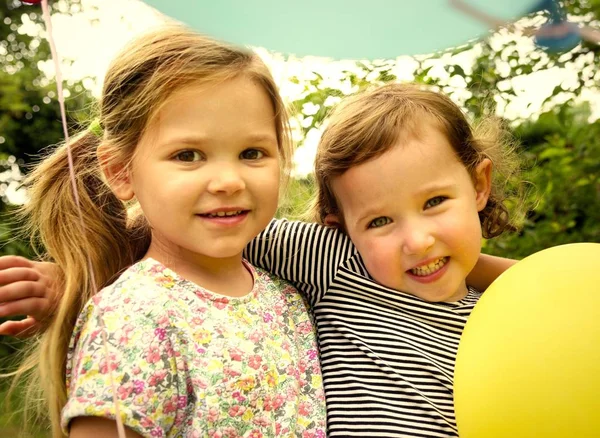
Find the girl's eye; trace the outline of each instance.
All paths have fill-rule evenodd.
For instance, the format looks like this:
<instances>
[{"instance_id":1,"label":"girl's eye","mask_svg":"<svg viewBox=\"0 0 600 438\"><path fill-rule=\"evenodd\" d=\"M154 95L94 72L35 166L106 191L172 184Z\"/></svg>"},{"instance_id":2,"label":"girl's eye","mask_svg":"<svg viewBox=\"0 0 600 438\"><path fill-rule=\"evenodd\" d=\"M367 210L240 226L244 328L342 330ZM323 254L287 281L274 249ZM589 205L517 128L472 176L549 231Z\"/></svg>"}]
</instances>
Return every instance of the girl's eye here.
<instances>
[{"instance_id":1,"label":"girl's eye","mask_svg":"<svg viewBox=\"0 0 600 438\"><path fill-rule=\"evenodd\" d=\"M386 225L390 223L391 223L391 219L388 217L378 217L370 222L368 226L368 228L378 228Z\"/></svg>"},{"instance_id":2,"label":"girl's eye","mask_svg":"<svg viewBox=\"0 0 600 438\"><path fill-rule=\"evenodd\" d=\"M240 155L241 158L247 160L257 160L264 157L265 154L261 151L257 149L248 149L243 151Z\"/></svg>"},{"instance_id":3,"label":"girl's eye","mask_svg":"<svg viewBox=\"0 0 600 438\"><path fill-rule=\"evenodd\" d=\"M177 153L174 157L177 161L188 162L193 162L198 161L202 159L202 155L199 151L191 150L187 150Z\"/></svg>"},{"instance_id":4,"label":"girl's eye","mask_svg":"<svg viewBox=\"0 0 600 438\"><path fill-rule=\"evenodd\" d=\"M442 203L448 198L444 196L437 196L428 200L425 204L425 208L431 208L441 204Z\"/></svg>"}]
</instances>

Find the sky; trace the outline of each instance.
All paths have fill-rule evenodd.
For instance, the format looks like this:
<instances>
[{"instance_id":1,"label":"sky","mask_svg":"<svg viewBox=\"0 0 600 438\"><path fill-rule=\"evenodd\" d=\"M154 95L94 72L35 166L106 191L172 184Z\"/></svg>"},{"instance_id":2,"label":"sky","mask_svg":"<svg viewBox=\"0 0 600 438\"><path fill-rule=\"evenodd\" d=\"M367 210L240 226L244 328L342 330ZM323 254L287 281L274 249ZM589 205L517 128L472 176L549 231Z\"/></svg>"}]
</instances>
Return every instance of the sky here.
<instances>
[{"instance_id":1,"label":"sky","mask_svg":"<svg viewBox=\"0 0 600 438\"><path fill-rule=\"evenodd\" d=\"M162 22L165 17L140 0L81 0L82 13L71 16L57 14L53 16L54 37L61 57L72 62L63 65L62 70L65 79L86 77L97 78L86 80L85 85L98 97L102 83L102 78L111 59L130 38ZM255 48L271 69L284 99L293 100L304 91L303 81L313 79L315 70L324 78L325 84L342 90L345 95L355 91L348 83L342 82L344 70L358 70L354 61L333 61L326 58L309 57L284 59L283 55L271 53L264 49ZM577 71L554 68L526 77L518 77L511 80L511 85L518 97L509 105L500 109L508 119L531 117L539 111L543 99L560 83L567 88L573 83ZM311 131L306 138L296 137L299 144L295 159L296 174L301 176L311 172L316 145L320 137L320 131ZM400 80L410 81L415 64L413 57L404 56L398 59L393 71ZM451 60L468 68L475 53L466 52ZM443 70L443 61L437 61L429 75L442 77L448 74ZM522 38L517 48L524 53L533 49L533 43L529 38ZM303 117L309 117L317 108L306 106L302 115L292 122L297 125L304 123ZM41 66L49 75L53 75L54 67L49 59ZM494 36L494 42L500 46L509 35ZM600 105L596 104L594 118L600 117ZM292 76L300 78L300 84L289 81ZM591 96L593 102L600 102L599 96ZM338 100L332 99L328 104L334 105ZM23 31L28 33L28 27L24 26Z\"/></svg>"}]
</instances>

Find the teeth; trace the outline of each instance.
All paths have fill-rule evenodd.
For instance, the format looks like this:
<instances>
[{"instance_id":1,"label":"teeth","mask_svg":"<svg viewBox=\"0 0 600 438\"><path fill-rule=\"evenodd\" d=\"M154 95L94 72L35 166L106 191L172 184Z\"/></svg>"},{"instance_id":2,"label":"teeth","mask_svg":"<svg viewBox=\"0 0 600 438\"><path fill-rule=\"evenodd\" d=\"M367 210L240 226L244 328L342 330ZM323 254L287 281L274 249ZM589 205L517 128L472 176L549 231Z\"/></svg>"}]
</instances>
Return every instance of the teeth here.
<instances>
[{"instance_id":1,"label":"teeth","mask_svg":"<svg viewBox=\"0 0 600 438\"><path fill-rule=\"evenodd\" d=\"M242 213L242 209L238 211L218 212L214 213L210 213L205 216L212 217L225 217L234 216L238 215Z\"/></svg>"},{"instance_id":2,"label":"teeth","mask_svg":"<svg viewBox=\"0 0 600 438\"><path fill-rule=\"evenodd\" d=\"M431 263L427 265L411 269L410 270L411 273L418 276L426 276L431 274L437 271L443 267L448 261L448 257L444 257L438 259Z\"/></svg>"}]
</instances>

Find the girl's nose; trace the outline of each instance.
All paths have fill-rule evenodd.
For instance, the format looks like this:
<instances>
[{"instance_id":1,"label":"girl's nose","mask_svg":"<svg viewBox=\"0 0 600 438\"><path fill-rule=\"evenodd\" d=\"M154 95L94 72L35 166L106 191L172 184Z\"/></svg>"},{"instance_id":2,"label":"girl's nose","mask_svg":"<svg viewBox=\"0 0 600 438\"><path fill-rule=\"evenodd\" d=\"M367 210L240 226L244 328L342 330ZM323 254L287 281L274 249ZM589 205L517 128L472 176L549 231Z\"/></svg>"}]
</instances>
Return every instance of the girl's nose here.
<instances>
[{"instance_id":1,"label":"girl's nose","mask_svg":"<svg viewBox=\"0 0 600 438\"><path fill-rule=\"evenodd\" d=\"M217 194L225 194L229 195L245 189L246 186L243 178L236 166L228 165L220 165L214 169L209 182L207 189L210 193ZM202 169L205 171L208 169Z\"/></svg>"},{"instance_id":2,"label":"girl's nose","mask_svg":"<svg viewBox=\"0 0 600 438\"><path fill-rule=\"evenodd\" d=\"M406 255L422 255L427 253L433 246L435 242L435 239L431 232L425 227L412 226L414 227L406 227L403 233L402 248L402 252Z\"/></svg>"}]
</instances>

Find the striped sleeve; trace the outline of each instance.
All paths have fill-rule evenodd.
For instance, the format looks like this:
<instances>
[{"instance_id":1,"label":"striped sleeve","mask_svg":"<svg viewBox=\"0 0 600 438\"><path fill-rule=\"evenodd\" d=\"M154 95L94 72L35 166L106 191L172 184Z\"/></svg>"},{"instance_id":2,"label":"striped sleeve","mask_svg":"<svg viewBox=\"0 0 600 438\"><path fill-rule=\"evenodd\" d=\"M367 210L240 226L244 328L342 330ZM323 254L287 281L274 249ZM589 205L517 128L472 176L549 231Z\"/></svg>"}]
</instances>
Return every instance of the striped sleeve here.
<instances>
[{"instance_id":1,"label":"striped sleeve","mask_svg":"<svg viewBox=\"0 0 600 438\"><path fill-rule=\"evenodd\" d=\"M311 307L318 303L335 277L340 265L354 255L356 251L349 238L343 233L337 230L314 223L307 223L282 219L274 219L265 230L254 239L245 249L244 256L249 262L270 272L290 282L306 295Z\"/></svg>"}]
</instances>

